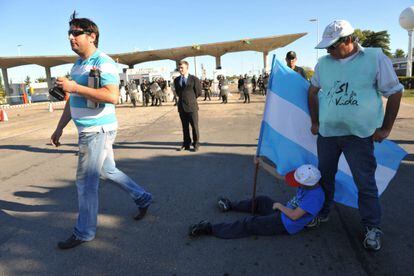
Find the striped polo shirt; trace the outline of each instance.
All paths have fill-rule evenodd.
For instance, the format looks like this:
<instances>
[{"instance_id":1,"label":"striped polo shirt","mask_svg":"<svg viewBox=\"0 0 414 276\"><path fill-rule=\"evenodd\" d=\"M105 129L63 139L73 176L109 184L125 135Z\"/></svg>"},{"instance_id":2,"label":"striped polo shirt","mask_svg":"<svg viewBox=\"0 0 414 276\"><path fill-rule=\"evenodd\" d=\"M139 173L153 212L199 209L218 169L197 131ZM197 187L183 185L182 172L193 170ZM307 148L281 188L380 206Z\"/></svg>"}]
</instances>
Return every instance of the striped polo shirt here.
<instances>
[{"instance_id":1,"label":"striped polo shirt","mask_svg":"<svg viewBox=\"0 0 414 276\"><path fill-rule=\"evenodd\" d=\"M70 104L71 116L78 129L79 133L84 132L95 132L116 130L118 125L115 113L115 105L107 103L100 103L98 108L88 108L86 98L75 93L70 93ZM77 83L84 86L88 86L88 78L91 69L98 69L100 72L100 86L102 87L108 85L119 85L119 77L118 68L115 62L109 56L97 49L88 59L84 60L80 58L77 60L71 70L71 78Z\"/></svg>"}]
</instances>

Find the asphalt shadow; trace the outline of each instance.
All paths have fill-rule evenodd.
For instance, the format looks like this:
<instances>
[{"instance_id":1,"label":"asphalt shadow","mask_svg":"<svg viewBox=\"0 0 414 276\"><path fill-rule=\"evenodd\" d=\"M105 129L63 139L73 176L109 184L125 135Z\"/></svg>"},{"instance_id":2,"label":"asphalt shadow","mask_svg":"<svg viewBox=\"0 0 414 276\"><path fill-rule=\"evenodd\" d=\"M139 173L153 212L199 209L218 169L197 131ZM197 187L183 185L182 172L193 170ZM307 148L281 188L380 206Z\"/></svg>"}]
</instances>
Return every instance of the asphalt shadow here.
<instances>
[{"instance_id":1,"label":"asphalt shadow","mask_svg":"<svg viewBox=\"0 0 414 276\"><path fill-rule=\"evenodd\" d=\"M15 201L0 200L0 266L5 274L16 275L27 273L36 275L55 274L71 274L76 275L90 273L98 275L116 274L137 275L308 275L335 274L341 275L392 274L406 274L411 271L412 249L414 241L410 231L414 226L414 218L401 211L412 209L412 187L408 185L414 176L413 164L403 163L397 175L381 199L384 210L384 248L378 253L365 252L361 244L361 232L357 210L339 205L332 212L330 221L317 229L304 231L295 236L253 237L234 240L222 240L212 237L204 237L194 240L187 237L188 226L203 219L215 222L234 221L250 214L220 213L216 205L217 197L224 196L237 200L251 197L254 171L251 155L228 153L198 153L174 156L158 156L147 159L122 159L117 162L117 166L154 195L154 201L146 217L141 222L132 219L137 209L129 195L109 181L100 181L100 207L96 240L64 252L56 248L56 243L70 235L77 218L77 202L76 187L73 182L61 179L49 185L33 181L27 190L14 191ZM284 203L294 195L294 190L261 170L258 175L257 195L264 194Z\"/></svg>"},{"instance_id":2,"label":"asphalt shadow","mask_svg":"<svg viewBox=\"0 0 414 276\"><path fill-rule=\"evenodd\" d=\"M154 141L138 141L134 142L118 142L114 143L114 149L148 149L155 150L153 149L168 150L176 150L181 147L182 143L180 142L174 142ZM248 144L226 143L216 143L202 142L199 147L223 147L227 148L238 147L257 147L257 144Z\"/></svg>"},{"instance_id":3,"label":"asphalt shadow","mask_svg":"<svg viewBox=\"0 0 414 276\"><path fill-rule=\"evenodd\" d=\"M46 153L50 154L59 153L66 153L75 154L79 151L77 150L72 150L62 149L62 146L69 147L76 147L79 145L73 144L62 144L61 147L57 148L53 146L50 143L45 145L49 146L46 148L38 147L27 145L21 145L23 144L17 145L0 145L0 150L21 151L25 151L35 153Z\"/></svg>"}]
</instances>

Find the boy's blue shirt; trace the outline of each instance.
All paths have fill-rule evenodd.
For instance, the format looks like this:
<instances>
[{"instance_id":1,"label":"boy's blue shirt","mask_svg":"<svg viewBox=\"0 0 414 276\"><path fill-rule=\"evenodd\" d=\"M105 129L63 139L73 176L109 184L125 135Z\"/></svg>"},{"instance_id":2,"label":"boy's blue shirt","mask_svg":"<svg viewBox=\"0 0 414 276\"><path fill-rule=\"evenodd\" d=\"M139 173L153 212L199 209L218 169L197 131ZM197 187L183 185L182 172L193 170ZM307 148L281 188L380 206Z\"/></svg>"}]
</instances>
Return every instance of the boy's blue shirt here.
<instances>
[{"instance_id":1,"label":"boy's blue shirt","mask_svg":"<svg viewBox=\"0 0 414 276\"><path fill-rule=\"evenodd\" d=\"M282 212L281 215L282 221L286 229L289 234L294 234L300 231L318 214L322 207L324 202L325 196L321 186L317 186L319 187L312 189L308 189L299 187L296 194L285 206L292 209L301 208L307 213L300 218L296 220L292 220L288 217Z\"/></svg>"}]
</instances>

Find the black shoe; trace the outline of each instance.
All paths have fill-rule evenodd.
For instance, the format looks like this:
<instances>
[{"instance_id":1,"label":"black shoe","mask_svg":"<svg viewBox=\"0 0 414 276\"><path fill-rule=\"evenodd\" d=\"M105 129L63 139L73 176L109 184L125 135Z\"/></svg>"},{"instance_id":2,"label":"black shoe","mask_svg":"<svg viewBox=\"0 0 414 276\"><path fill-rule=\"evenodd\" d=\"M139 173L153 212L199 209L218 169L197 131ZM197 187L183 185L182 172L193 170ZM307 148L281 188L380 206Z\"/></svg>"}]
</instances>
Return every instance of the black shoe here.
<instances>
[{"instance_id":1,"label":"black shoe","mask_svg":"<svg viewBox=\"0 0 414 276\"><path fill-rule=\"evenodd\" d=\"M139 211L134 217L135 220L140 220L144 218L146 214L149 207L148 205L147 207L141 208L139 208Z\"/></svg>"},{"instance_id":2,"label":"black shoe","mask_svg":"<svg viewBox=\"0 0 414 276\"><path fill-rule=\"evenodd\" d=\"M194 146L193 150L194 152L198 152L199 150L199 146Z\"/></svg>"},{"instance_id":3,"label":"black shoe","mask_svg":"<svg viewBox=\"0 0 414 276\"><path fill-rule=\"evenodd\" d=\"M191 226L190 226L188 234L191 237L196 237L202 235L208 235L212 234L212 224L207 221L203 220L198 223Z\"/></svg>"},{"instance_id":4,"label":"black shoe","mask_svg":"<svg viewBox=\"0 0 414 276\"><path fill-rule=\"evenodd\" d=\"M217 204L218 204L218 208L219 208L221 212L226 212L231 210L232 209L231 202L228 198L222 197L220 199L219 197Z\"/></svg>"},{"instance_id":5,"label":"black shoe","mask_svg":"<svg viewBox=\"0 0 414 276\"><path fill-rule=\"evenodd\" d=\"M72 234L67 240L59 242L58 245L59 248L62 249L69 249L77 246L85 242L85 241L77 239L75 235Z\"/></svg>"},{"instance_id":6,"label":"black shoe","mask_svg":"<svg viewBox=\"0 0 414 276\"><path fill-rule=\"evenodd\" d=\"M179 151L185 151L183 150L189 151L190 149L190 147L188 146L183 146L180 148L176 150Z\"/></svg>"}]
</instances>

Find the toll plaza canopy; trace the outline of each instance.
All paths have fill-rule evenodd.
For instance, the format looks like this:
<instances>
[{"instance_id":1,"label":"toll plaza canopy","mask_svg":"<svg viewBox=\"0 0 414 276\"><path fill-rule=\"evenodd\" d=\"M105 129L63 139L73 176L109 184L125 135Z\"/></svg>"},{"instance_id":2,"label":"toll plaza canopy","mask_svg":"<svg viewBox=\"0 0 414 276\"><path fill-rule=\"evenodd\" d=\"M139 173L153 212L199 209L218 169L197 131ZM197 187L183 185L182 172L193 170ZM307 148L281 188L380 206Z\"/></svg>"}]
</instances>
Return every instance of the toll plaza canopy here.
<instances>
[{"instance_id":1,"label":"toll plaza canopy","mask_svg":"<svg viewBox=\"0 0 414 276\"><path fill-rule=\"evenodd\" d=\"M219 57L227 53L242 51L250 51L267 52L287 45L307 34L305 33L298 33L296 34L280 35L261 38L245 39L223 42L203 44L165 49L133 52L116 54L109 54L112 58L118 62L129 66L144 62L168 59L178 61L187 57L208 55L216 57ZM78 56L73 55L69 56L64 55L60 56L32 56L10 57L0 57L0 68L9 68L23 65L36 64L45 67L51 67L75 62Z\"/></svg>"},{"instance_id":2,"label":"toll plaza canopy","mask_svg":"<svg viewBox=\"0 0 414 276\"><path fill-rule=\"evenodd\" d=\"M176 61L177 67L179 61L187 57L210 55L216 58L216 68L221 68L221 56L227 53L246 51L257 51L263 53L264 70L268 72L267 56L270 51L285 46L306 35L308 33L298 33L293 34L279 35L260 38L249 38L232 41L203 44L196 44L189 46L180 47L156 50L140 51L116 54L109 54L113 59L119 63L127 65L131 68L136 64L151 61L163 60L167 59ZM7 69L12 67L35 64L45 67L47 83L50 89L52 87L51 78L51 73L50 68L56 66L75 62L78 56L74 55L63 55L59 56L30 56L8 57L0 57L0 67L2 71L7 96L10 91L8 79Z\"/></svg>"}]
</instances>

